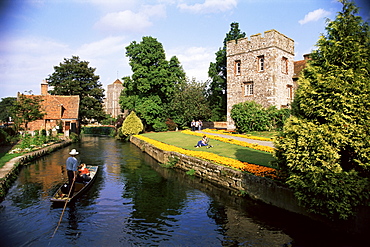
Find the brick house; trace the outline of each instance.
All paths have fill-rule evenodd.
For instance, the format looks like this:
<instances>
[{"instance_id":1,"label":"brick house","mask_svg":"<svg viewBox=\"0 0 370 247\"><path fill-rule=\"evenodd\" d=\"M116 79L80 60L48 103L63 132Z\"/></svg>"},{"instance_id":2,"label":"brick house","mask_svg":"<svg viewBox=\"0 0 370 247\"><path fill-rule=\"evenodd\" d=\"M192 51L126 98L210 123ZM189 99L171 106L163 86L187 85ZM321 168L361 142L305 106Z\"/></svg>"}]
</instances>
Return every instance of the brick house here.
<instances>
[{"instance_id":1,"label":"brick house","mask_svg":"<svg viewBox=\"0 0 370 247\"><path fill-rule=\"evenodd\" d=\"M71 132L79 133L79 104L80 100L78 95L67 96L57 95L52 95L48 94L48 83L44 80L41 85L41 93L40 97L42 98L41 107L42 112L46 113L43 119L38 120L34 121L28 123L28 131L32 131L44 129L48 131L49 129L56 131L58 130L63 132L67 135Z\"/></svg>"},{"instance_id":2,"label":"brick house","mask_svg":"<svg viewBox=\"0 0 370 247\"><path fill-rule=\"evenodd\" d=\"M235 129L234 123L230 115L232 106L236 104L248 101L253 101L267 108L274 105L277 109L290 107L297 85L297 79L301 70L306 66L306 59L298 62L294 62L294 40L282 34L275 30L264 31L264 37L259 34L253 35L249 38L243 38L227 42L227 129Z\"/></svg>"}]
</instances>

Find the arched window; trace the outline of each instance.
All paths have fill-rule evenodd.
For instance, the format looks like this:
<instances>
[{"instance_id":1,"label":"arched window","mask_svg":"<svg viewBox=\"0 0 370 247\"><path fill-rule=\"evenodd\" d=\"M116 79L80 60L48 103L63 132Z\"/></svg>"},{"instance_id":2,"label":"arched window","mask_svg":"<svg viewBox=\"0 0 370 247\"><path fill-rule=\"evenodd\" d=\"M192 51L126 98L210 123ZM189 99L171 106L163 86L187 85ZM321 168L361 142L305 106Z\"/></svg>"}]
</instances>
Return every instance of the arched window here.
<instances>
[{"instance_id":1,"label":"arched window","mask_svg":"<svg viewBox=\"0 0 370 247\"><path fill-rule=\"evenodd\" d=\"M265 67L265 64L264 55L260 55L262 56L258 56L258 70L259 72L264 71Z\"/></svg>"},{"instance_id":2,"label":"arched window","mask_svg":"<svg viewBox=\"0 0 370 247\"><path fill-rule=\"evenodd\" d=\"M241 61L240 60L236 60L235 63L235 73L236 75L240 75L241 73Z\"/></svg>"}]
</instances>

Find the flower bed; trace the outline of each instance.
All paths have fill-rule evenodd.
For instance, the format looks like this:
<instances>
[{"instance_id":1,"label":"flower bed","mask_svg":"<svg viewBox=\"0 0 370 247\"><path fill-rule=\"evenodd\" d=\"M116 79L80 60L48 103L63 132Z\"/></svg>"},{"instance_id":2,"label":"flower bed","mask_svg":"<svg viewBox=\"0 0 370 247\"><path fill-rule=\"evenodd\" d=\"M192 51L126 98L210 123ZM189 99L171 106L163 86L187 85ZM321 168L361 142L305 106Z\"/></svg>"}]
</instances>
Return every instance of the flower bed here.
<instances>
[{"instance_id":1,"label":"flower bed","mask_svg":"<svg viewBox=\"0 0 370 247\"><path fill-rule=\"evenodd\" d=\"M163 143L149 138L141 135L135 135L135 137L153 145L158 148L167 151L180 153L182 154L199 158L213 162L222 165L227 166L243 171L251 173L257 176L263 177L267 177L271 178L276 179L278 178L276 169L262 166L248 163L237 160L231 158L220 156L219 155L203 151L194 151L181 148Z\"/></svg>"},{"instance_id":2,"label":"flower bed","mask_svg":"<svg viewBox=\"0 0 370 247\"><path fill-rule=\"evenodd\" d=\"M250 148L261 151L272 153L275 151L275 148L267 146L251 143L246 142L237 140L230 138L230 139L212 135L209 135L201 133L195 132L189 130L185 130L181 133L198 136L202 136L206 135L208 137L206 138L217 140L219 141L237 145Z\"/></svg>"},{"instance_id":3,"label":"flower bed","mask_svg":"<svg viewBox=\"0 0 370 247\"><path fill-rule=\"evenodd\" d=\"M254 136L247 134L236 134L235 131L222 130L210 129L206 129L202 130L202 131L210 133L215 133L219 134L228 135L239 137L256 140L265 141L273 141L273 138L269 138L263 137Z\"/></svg>"}]
</instances>

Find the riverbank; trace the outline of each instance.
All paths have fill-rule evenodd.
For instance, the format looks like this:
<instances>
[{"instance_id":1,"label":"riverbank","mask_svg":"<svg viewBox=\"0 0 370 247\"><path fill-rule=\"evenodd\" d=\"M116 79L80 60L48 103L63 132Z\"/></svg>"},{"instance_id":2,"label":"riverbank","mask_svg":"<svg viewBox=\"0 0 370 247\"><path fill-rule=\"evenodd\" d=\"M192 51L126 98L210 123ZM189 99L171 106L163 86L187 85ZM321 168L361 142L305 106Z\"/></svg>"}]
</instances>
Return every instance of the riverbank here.
<instances>
[{"instance_id":1,"label":"riverbank","mask_svg":"<svg viewBox=\"0 0 370 247\"><path fill-rule=\"evenodd\" d=\"M287 187L267 178L256 176L236 170L231 168L218 165L211 162L192 157L172 151L165 151L134 136L129 140L136 146L159 162L165 164L169 163L172 160L176 160L176 165L173 167L186 171L191 171L194 175L206 180L219 186L226 188L233 193L241 195L247 195L252 198L263 202L286 210L295 213L302 215L321 222L325 224L332 229L336 229L339 232L345 232L360 237L365 233L370 231L370 207L358 207L355 218L345 221L331 221L319 216L308 213L306 209L300 206L292 191Z\"/></svg>"},{"instance_id":2,"label":"riverbank","mask_svg":"<svg viewBox=\"0 0 370 247\"><path fill-rule=\"evenodd\" d=\"M21 166L26 164L35 159L41 157L50 153L56 150L71 144L73 142L69 140L64 140L64 141L36 150L14 158L7 162L4 166L0 168L0 202L5 195L7 191L13 182L16 178L18 173Z\"/></svg>"}]
</instances>

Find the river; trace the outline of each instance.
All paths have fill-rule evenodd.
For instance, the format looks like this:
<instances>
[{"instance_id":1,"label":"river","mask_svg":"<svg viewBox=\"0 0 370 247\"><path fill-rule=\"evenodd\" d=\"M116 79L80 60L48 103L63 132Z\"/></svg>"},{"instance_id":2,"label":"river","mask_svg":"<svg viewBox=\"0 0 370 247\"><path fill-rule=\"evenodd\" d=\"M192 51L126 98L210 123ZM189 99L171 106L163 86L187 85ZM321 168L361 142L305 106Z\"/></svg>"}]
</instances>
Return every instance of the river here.
<instances>
[{"instance_id":1,"label":"river","mask_svg":"<svg viewBox=\"0 0 370 247\"><path fill-rule=\"evenodd\" d=\"M178 170L162 168L159 164L132 144L116 140L110 137L85 136L80 143L76 143L45 156L22 168L17 179L0 205L0 246L180 246L319 246L362 246L346 234L339 234L318 223L301 216L246 198L237 197L225 189L220 188ZM58 229L53 236L64 207L55 207L49 200L51 196L67 177L64 163L71 148L75 148L81 153L78 157L83 163L100 166L97 179L89 191L74 203L67 207Z\"/></svg>"}]
</instances>

